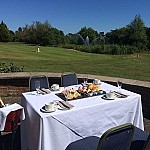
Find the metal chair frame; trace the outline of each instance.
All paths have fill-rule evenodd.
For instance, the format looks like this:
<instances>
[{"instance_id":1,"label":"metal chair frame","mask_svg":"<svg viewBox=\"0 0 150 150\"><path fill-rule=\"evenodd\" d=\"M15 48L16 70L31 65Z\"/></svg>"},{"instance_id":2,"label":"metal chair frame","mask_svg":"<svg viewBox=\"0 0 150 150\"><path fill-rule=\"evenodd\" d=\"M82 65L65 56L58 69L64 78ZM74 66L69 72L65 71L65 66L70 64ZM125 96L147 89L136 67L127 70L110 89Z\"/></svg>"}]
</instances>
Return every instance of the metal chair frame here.
<instances>
[{"instance_id":1,"label":"metal chair frame","mask_svg":"<svg viewBox=\"0 0 150 150\"><path fill-rule=\"evenodd\" d=\"M2 139L2 142L3 150L5 150L4 141L2 133L10 133L10 132L12 133L11 146L11 150L13 150L14 144L14 140L16 132L17 128L18 130L18 125L20 122L20 117L22 109L17 109L19 110L12 111L7 115L4 129L3 131L0 131L0 135Z\"/></svg>"},{"instance_id":2,"label":"metal chair frame","mask_svg":"<svg viewBox=\"0 0 150 150\"><path fill-rule=\"evenodd\" d=\"M101 138L93 136L91 136L84 138L80 140L75 141L69 144L66 148L66 150L77 150L75 149L82 150L86 149L91 150L108 150L113 149L113 148L117 143L117 145L120 144L117 148L117 149L114 150L122 150L120 149L120 145L123 146L121 145L123 144L118 142L120 138L124 140L124 134L127 135L127 140L123 148L123 150L129 150L130 148L130 147L134 133L135 127L130 123L125 123L127 124L119 125L119 126L108 129L101 137ZM111 147L106 147L109 145ZM115 139L113 138L118 137ZM114 140L119 139L116 141ZM113 143L112 145L110 144ZM113 145L114 143L114 146Z\"/></svg>"},{"instance_id":3,"label":"metal chair frame","mask_svg":"<svg viewBox=\"0 0 150 150\"><path fill-rule=\"evenodd\" d=\"M39 81L43 80L45 82L40 84L44 86L40 86L42 87L40 88L49 88L49 82L47 76L43 75L40 76L33 76L29 78L29 91L35 91L36 90L35 87L35 83L34 86L32 82L36 83L35 82L36 80L40 80ZM46 85L44 85L44 84L45 84Z\"/></svg>"},{"instance_id":4,"label":"metal chair frame","mask_svg":"<svg viewBox=\"0 0 150 150\"><path fill-rule=\"evenodd\" d=\"M129 131L131 128L132 132L130 139L130 142L127 149L129 150L131 145L132 140L134 133L135 129L134 125L133 125L130 123L125 123L127 124L120 125L116 127L114 127L106 131L102 136L99 141L99 143L97 149L98 150L102 150L103 148L102 149L104 142L108 140L110 136L114 136L112 135L117 134L120 132Z\"/></svg>"},{"instance_id":5,"label":"metal chair frame","mask_svg":"<svg viewBox=\"0 0 150 150\"><path fill-rule=\"evenodd\" d=\"M76 73L63 73L61 76L61 86L66 87L64 86L69 86L78 84L78 81ZM69 82L67 83L63 82L66 80ZM70 79L70 83L69 81Z\"/></svg>"},{"instance_id":6,"label":"metal chair frame","mask_svg":"<svg viewBox=\"0 0 150 150\"><path fill-rule=\"evenodd\" d=\"M144 145L143 150L150 150L150 133L147 139L147 140Z\"/></svg>"},{"instance_id":7,"label":"metal chair frame","mask_svg":"<svg viewBox=\"0 0 150 150\"><path fill-rule=\"evenodd\" d=\"M144 145L143 150L150 150L150 133Z\"/></svg>"}]
</instances>

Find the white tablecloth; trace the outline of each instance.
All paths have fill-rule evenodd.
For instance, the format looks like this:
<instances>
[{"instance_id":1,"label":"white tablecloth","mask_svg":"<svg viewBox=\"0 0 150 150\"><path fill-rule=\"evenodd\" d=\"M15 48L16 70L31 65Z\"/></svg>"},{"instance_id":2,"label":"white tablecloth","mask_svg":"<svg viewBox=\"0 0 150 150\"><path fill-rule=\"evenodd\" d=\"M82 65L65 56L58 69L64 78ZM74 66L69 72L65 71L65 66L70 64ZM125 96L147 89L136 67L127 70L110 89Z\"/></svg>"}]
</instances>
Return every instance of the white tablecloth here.
<instances>
[{"instance_id":1,"label":"white tablecloth","mask_svg":"<svg viewBox=\"0 0 150 150\"><path fill-rule=\"evenodd\" d=\"M20 118L22 120L26 119L25 118L25 116L23 107L16 103L12 104L8 106L1 108L0 109L0 131L3 131L5 126L6 118L8 114L12 111L19 110L17 109L22 109L22 112Z\"/></svg>"},{"instance_id":2,"label":"white tablecloth","mask_svg":"<svg viewBox=\"0 0 150 150\"><path fill-rule=\"evenodd\" d=\"M143 123L143 119L141 101L141 96L132 92L127 91L122 89L121 92L125 94L130 95L126 98L117 98L114 100L105 100L100 97L102 96L96 96L77 100L69 101L75 107L70 110L58 110L52 113L44 113L39 110L43 107L45 103L50 101L57 100L62 100L54 94L57 92L53 92L50 94L37 96L34 92L32 93L22 93L22 104L25 110L26 119L22 122L21 127L21 132L22 150L28 150L26 149L37 150L65 150L65 148L69 143L87 136L95 135L100 137L105 131L112 127L125 123L132 123L139 128L144 129ZM102 83L103 90L107 92L111 90L118 90L118 88L108 84ZM73 87L78 89L78 86Z\"/></svg>"}]
</instances>

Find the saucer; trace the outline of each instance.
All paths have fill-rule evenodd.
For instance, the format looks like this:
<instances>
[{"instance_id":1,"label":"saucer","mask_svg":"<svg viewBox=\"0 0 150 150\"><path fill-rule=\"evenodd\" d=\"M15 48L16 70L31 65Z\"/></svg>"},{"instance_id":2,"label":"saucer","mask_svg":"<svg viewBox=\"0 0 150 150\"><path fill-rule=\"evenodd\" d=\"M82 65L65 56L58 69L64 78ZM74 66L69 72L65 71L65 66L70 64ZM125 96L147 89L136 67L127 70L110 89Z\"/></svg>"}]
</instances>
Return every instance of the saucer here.
<instances>
[{"instance_id":1,"label":"saucer","mask_svg":"<svg viewBox=\"0 0 150 150\"><path fill-rule=\"evenodd\" d=\"M98 83L100 84L94 84L97 86L101 86L102 83Z\"/></svg>"},{"instance_id":2,"label":"saucer","mask_svg":"<svg viewBox=\"0 0 150 150\"><path fill-rule=\"evenodd\" d=\"M6 106L4 107L10 106L12 104L8 103L4 105Z\"/></svg>"},{"instance_id":3,"label":"saucer","mask_svg":"<svg viewBox=\"0 0 150 150\"><path fill-rule=\"evenodd\" d=\"M111 98L107 98L105 94L104 96L100 97L103 99L108 100L115 100L116 97Z\"/></svg>"},{"instance_id":4,"label":"saucer","mask_svg":"<svg viewBox=\"0 0 150 150\"><path fill-rule=\"evenodd\" d=\"M51 88L50 87L50 91L60 91L60 88L56 90L54 90Z\"/></svg>"},{"instance_id":5,"label":"saucer","mask_svg":"<svg viewBox=\"0 0 150 150\"><path fill-rule=\"evenodd\" d=\"M49 110L45 110L45 106L43 106L40 110L41 112L50 113L57 111L55 110L51 111Z\"/></svg>"}]
</instances>

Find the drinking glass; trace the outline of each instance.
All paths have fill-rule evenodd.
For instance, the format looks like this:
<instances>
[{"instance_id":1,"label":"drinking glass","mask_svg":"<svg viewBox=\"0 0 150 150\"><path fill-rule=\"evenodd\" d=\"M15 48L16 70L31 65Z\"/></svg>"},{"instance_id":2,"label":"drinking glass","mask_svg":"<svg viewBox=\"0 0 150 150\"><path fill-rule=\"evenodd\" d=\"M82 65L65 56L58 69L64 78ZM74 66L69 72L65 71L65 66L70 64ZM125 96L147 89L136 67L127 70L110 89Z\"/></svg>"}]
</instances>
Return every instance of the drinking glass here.
<instances>
[{"instance_id":1,"label":"drinking glass","mask_svg":"<svg viewBox=\"0 0 150 150\"><path fill-rule=\"evenodd\" d=\"M40 85L40 81L35 81L35 88L37 92L37 96L39 93Z\"/></svg>"},{"instance_id":2,"label":"drinking glass","mask_svg":"<svg viewBox=\"0 0 150 150\"><path fill-rule=\"evenodd\" d=\"M83 78L83 84L86 86L88 82L88 76L86 74Z\"/></svg>"},{"instance_id":3,"label":"drinking glass","mask_svg":"<svg viewBox=\"0 0 150 150\"><path fill-rule=\"evenodd\" d=\"M68 87L64 87L64 94L66 102L68 99L67 100L68 94Z\"/></svg>"},{"instance_id":4,"label":"drinking glass","mask_svg":"<svg viewBox=\"0 0 150 150\"><path fill-rule=\"evenodd\" d=\"M121 81L117 81L117 85L120 90L122 86L122 82Z\"/></svg>"}]
</instances>

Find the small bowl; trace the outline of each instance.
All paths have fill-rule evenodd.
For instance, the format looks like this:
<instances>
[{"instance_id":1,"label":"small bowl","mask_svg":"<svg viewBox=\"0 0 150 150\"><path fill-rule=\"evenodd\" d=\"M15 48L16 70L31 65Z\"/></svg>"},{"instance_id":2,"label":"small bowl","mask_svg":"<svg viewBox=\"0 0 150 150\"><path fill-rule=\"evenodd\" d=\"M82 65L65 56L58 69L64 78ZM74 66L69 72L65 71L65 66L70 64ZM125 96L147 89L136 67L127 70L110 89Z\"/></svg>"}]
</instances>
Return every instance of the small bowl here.
<instances>
[{"instance_id":1,"label":"small bowl","mask_svg":"<svg viewBox=\"0 0 150 150\"><path fill-rule=\"evenodd\" d=\"M89 96L93 96L93 92L89 92L88 94Z\"/></svg>"}]
</instances>

